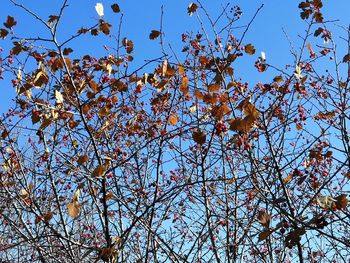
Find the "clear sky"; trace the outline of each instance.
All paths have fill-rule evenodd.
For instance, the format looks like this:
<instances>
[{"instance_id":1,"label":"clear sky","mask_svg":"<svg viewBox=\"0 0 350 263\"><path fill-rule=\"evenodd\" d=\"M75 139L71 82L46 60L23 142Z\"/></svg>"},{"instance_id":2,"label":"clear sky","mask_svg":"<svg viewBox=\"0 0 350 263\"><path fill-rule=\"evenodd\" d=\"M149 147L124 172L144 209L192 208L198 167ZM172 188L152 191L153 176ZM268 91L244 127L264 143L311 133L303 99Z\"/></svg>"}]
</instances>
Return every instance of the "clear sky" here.
<instances>
[{"instance_id":1,"label":"clear sky","mask_svg":"<svg viewBox=\"0 0 350 263\"><path fill-rule=\"evenodd\" d=\"M123 17L123 23L121 35L133 40L135 45L135 64L140 63L145 59L153 59L161 54L157 41L148 40L149 31L160 28L160 6L164 6L163 30L166 42L171 44L175 51L182 50L181 33L198 30L199 25L195 17L190 17L187 13L187 7L191 1L183 0L153 0L149 1L115 0L69 0L69 6L65 12L60 29L62 39L74 34L82 26L91 26L99 19L94 7L97 2L101 2L105 8L105 20L115 25L113 34L116 34L116 30L121 14L114 14L109 7L112 3L119 3ZM227 3L240 6L243 11L243 16L236 26L245 26L260 5L265 5L257 17L245 39L245 43L253 43L257 50L256 56L246 59L244 63L235 69L237 74L253 85L260 80L253 65L261 50L265 52L270 63L282 67L286 64L293 62L289 51L290 47L287 38L283 32L282 27L296 47L300 46L300 40L297 34L302 34L306 24L299 18L298 1L292 0L287 1L275 0L241 0L237 1L217 0L201 1L214 18ZM18 23L15 29L17 35L25 37L47 36L44 27L23 11L16 7L8 0L0 0L0 22L5 21L7 15L14 16ZM105 54L103 44L108 43L108 37L101 37L93 38L89 36L80 38L71 44L74 51L73 56L80 56L88 53L97 56ZM339 19L336 23L345 26L350 23L348 13L350 6L350 0L340 0L336 1L324 0L324 9L325 17L330 20ZM48 19L49 15L57 14L62 0L47 1L41 0L31 1L17 0L17 2L23 4L43 18ZM4 112L12 104L11 100L15 93L9 81L0 81L1 94L0 113ZM0 40L0 47L4 48L2 56L8 55L9 39Z\"/></svg>"}]
</instances>

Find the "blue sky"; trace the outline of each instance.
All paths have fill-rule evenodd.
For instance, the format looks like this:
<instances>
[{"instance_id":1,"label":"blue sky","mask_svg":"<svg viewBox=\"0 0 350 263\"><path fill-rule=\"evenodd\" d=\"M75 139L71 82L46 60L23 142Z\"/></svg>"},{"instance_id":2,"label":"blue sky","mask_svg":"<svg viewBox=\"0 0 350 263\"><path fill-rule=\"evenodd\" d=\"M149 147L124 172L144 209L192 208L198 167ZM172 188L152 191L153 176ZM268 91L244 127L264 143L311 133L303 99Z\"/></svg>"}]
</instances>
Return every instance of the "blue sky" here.
<instances>
[{"instance_id":1,"label":"blue sky","mask_svg":"<svg viewBox=\"0 0 350 263\"><path fill-rule=\"evenodd\" d=\"M90 26L97 22L98 16L94 7L97 2L101 2L105 8L105 20L113 24L114 28L113 34L116 34L116 30L121 14L114 14L110 8L111 4L118 3L123 14L123 23L121 36L133 40L135 45L135 64L141 63L145 59L151 59L161 55L158 42L149 40L148 36L151 30L160 28L160 7L164 5L163 30L165 34L165 41L171 44L175 51L182 50L181 33L198 30L199 25L195 17L190 17L187 13L187 7L191 1L183 0L174 1L166 0L138 1L122 0L100 0L96 1L86 0L69 0L69 6L65 12L59 32L62 40L72 35L82 26ZM221 0L211 1L202 1L213 17L217 16L223 6L228 3L241 6L244 14L236 26L243 26L247 24L259 6L264 3L263 8L257 17L245 39L245 43L253 43L257 50L257 55L246 59L244 63L235 69L237 74L254 85L262 76L257 74L253 66L254 62L262 50L266 53L269 63L282 68L289 63L293 63L289 50L289 43L282 29L282 27L296 47L300 46L300 40L297 34L302 34L306 24L299 18L298 1L263 0L257 1L233 1ZM18 23L15 29L17 35L25 37L34 36L48 36L43 26L23 11L16 7L8 0L0 0L0 21L5 21L7 15L14 16ZM87 35L72 42L71 46L74 50L73 56L80 56L88 53L97 56L107 54L102 45L109 42L108 37L103 36L93 38ZM331 1L325 0L324 5L325 17L330 20L339 19L336 23L342 25L349 25L348 11L350 7L350 2L346 0ZM17 0L45 19L50 15L57 14L62 1L29 1ZM4 112L12 104L11 99L15 94L9 81L1 81L1 95L0 113ZM2 56L8 55L9 39L0 41L0 47L5 49Z\"/></svg>"}]
</instances>

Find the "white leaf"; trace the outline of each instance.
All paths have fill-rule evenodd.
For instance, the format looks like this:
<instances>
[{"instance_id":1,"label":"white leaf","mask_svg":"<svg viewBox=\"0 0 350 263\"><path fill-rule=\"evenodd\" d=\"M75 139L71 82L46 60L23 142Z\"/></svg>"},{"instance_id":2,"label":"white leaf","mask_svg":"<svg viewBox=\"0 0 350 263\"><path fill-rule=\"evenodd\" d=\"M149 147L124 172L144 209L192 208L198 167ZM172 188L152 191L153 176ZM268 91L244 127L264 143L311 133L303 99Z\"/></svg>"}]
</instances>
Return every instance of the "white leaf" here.
<instances>
[{"instance_id":1,"label":"white leaf","mask_svg":"<svg viewBox=\"0 0 350 263\"><path fill-rule=\"evenodd\" d=\"M320 207L327 209L331 209L332 208L334 203L336 200L333 198L329 196L320 196L316 198L317 203L321 206Z\"/></svg>"},{"instance_id":2,"label":"white leaf","mask_svg":"<svg viewBox=\"0 0 350 263\"><path fill-rule=\"evenodd\" d=\"M97 13L100 17L104 16L104 8L102 4L103 3L96 3L95 8L95 9Z\"/></svg>"},{"instance_id":3,"label":"white leaf","mask_svg":"<svg viewBox=\"0 0 350 263\"><path fill-rule=\"evenodd\" d=\"M295 76L298 80L301 80L303 77L301 73L301 69L297 64L296 67L294 74Z\"/></svg>"},{"instance_id":4,"label":"white leaf","mask_svg":"<svg viewBox=\"0 0 350 263\"><path fill-rule=\"evenodd\" d=\"M57 90L55 90L55 95L57 104L62 104L63 102L63 97L61 93Z\"/></svg>"}]
</instances>

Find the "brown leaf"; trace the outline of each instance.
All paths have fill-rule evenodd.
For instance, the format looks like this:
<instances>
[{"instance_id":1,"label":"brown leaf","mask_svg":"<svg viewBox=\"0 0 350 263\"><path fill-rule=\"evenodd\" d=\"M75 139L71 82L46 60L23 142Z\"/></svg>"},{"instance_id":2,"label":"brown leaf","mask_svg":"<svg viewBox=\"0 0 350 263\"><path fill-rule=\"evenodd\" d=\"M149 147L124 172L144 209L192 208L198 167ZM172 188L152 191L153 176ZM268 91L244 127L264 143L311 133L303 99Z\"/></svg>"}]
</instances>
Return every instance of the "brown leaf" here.
<instances>
[{"instance_id":1,"label":"brown leaf","mask_svg":"<svg viewBox=\"0 0 350 263\"><path fill-rule=\"evenodd\" d=\"M72 201L72 203L70 203L67 205L68 211L68 215L73 218L79 217L78 216L80 212L80 209L81 205L76 201Z\"/></svg>"},{"instance_id":2,"label":"brown leaf","mask_svg":"<svg viewBox=\"0 0 350 263\"><path fill-rule=\"evenodd\" d=\"M100 25L99 27L102 32L106 35L109 35L110 33L110 27L112 27L112 25L108 23L101 19L100 20Z\"/></svg>"},{"instance_id":3,"label":"brown leaf","mask_svg":"<svg viewBox=\"0 0 350 263\"><path fill-rule=\"evenodd\" d=\"M150 39L152 40L156 39L160 36L161 32L157 30L152 30L149 36Z\"/></svg>"},{"instance_id":4,"label":"brown leaf","mask_svg":"<svg viewBox=\"0 0 350 263\"><path fill-rule=\"evenodd\" d=\"M189 14L191 17L193 13L196 12L196 11L198 8L197 4L193 3L190 3L190 4L187 9L188 14Z\"/></svg>"},{"instance_id":5,"label":"brown leaf","mask_svg":"<svg viewBox=\"0 0 350 263\"><path fill-rule=\"evenodd\" d=\"M218 92L220 88L220 84L218 83L214 83L216 84L212 84L208 86L209 93L210 92Z\"/></svg>"},{"instance_id":6,"label":"brown leaf","mask_svg":"<svg viewBox=\"0 0 350 263\"><path fill-rule=\"evenodd\" d=\"M259 234L259 241L262 241L266 239L271 235L272 231L270 230L266 230L262 232Z\"/></svg>"},{"instance_id":7,"label":"brown leaf","mask_svg":"<svg viewBox=\"0 0 350 263\"><path fill-rule=\"evenodd\" d=\"M346 194L342 194L335 198L336 200L336 205L337 209L341 209L346 210L346 209L348 205L348 201L347 196Z\"/></svg>"},{"instance_id":8,"label":"brown leaf","mask_svg":"<svg viewBox=\"0 0 350 263\"><path fill-rule=\"evenodd\" d=\"M106 106L102 107L98 112L98 115L101 117L107 117L110 113L110 109Z\"/></svg>"},{"instance_id":9,"label":"brown leaf","mask_svg":"<svg viewBox=\"0 0 350 263\"><path fill-rule=\"evenodd\" d=\"M254 46L251 44L246 44L244 48L246 53L250 55L253 55L254 54L256 50Z\"/></svg>"},{"instance_id":10,"label":"brown leaf","mask_svg":"<svg viewBox=\"0 0 350 263\"><path fill-rule=\"evenodd\" d=\"M59 17L55 15L50 15L49 17L48 24L52 24L52 23L56 22Z\"/></svg>"},{"instance_id":11,"label":"brown leaf","mask_svg":"<svg viewBox=\"0 0 350 263\"><path fill-rule=\"evenodd\" d=\"M64 48L63 53L63 55L67 56L68 55L72 52L73 52L73 49L71 48Z\"/></svg>"},{"instance_id":12,"label":"brown leaf","mask_svg":"<svg viewBox=\"0 0 350 263\"><path fill-rule=\"evenodd\" d=\"M83 156L79 156L77 162L79 165L83 165L85 163L89 161L87 160L89 160L87 155L81 155Z\"/></svg>"},{"instance_id":13,"label":"brown leaf","mask_svg":"<svg viewBox=\"0 0 350 263\"><path fill-rule=\"evenodd\" d=\"M92 176L95 177L99 177L104 176L106 169L104 165L100 165L96 167L92 173Z\"/></svg>"},{"instance_id":14,"label":"brown leaf","mask_svg":"<svg viewBox=\"0 0 350 263\"><path fill-rule=\"evenodd\" d=\"M114 13L119 13L120 12L120 8L118 4L114 3L116 4L112 4L111 7Z\"/></svg>"},{"instance_id":15,"label":"brown leaf","mask_svg":"<svg viewBox=\"0 0 350 263\"><path fill-rule=\"evenodd\" d=\"M234 119L227 122L230 124L230 130L235 131L243 132L247 132L252 128L253 122L252 123L249 119L245 119L238 118Z\"/></svg>"},{"instance_id":16,"label":"brown leaf","mask_svg":"<svg viewBox=\"0 0 350 263\"><path fill-rule=\"evenodd\" d=\"M6 28L10 29L15 25L18 23L13 19L15 18L11 16L7 16L7 19L5 23L3 23Z\"/></svg>"},{"instance_id":17,"label":"brown leaf","mask_svg":"<svg viewBox=\"0 0 350 263\"><path fill-rule=\"evenodd\" d=\"M272 80L275 82L282 82L283 81L283 77L280 75L278 76L277 76Z\"/></svg>"},{"instance_id":18,"label":"brown leaf","mask_svg":"<svg viewBox=\"0 0 350 263\"><path fill-rule=\"evenodd\" d=\"M0 31L0 38L4 39L8 34L9 32L5 29L1 28Z\"/></svg>"},{"instance_id":19,"label":"brown leaf","mask_svg":"<svg viewBox=\"0 0 350 263\"><path fill-rule=\"evenodd\" d=\"M198 130L193 132L192 136L195 142L201 145L203 145L206 141L206 134L202 131L199 129Z\"/></svg>"},{"instance_id":20,"label":"brown leaf","mask_svg":"<svg viewBox=\"0 0 350 263\"><path fill-rule=\"evenodd\" d=\"M271 218L271 214L270 216L266 211L259 211L258 216L257 218L259 223L267 228L269 227Z\"/></svg>"},{"instance_id":21,"label":"brown leaf","mask_svg":"<svg viewBox=\"0 0 350 263\"><path fill-rule=\"evenodd\" d=\"M350 54L346 54L343 58L343 62L346 63L350 61Z\"/></svg>"}]
</instances>

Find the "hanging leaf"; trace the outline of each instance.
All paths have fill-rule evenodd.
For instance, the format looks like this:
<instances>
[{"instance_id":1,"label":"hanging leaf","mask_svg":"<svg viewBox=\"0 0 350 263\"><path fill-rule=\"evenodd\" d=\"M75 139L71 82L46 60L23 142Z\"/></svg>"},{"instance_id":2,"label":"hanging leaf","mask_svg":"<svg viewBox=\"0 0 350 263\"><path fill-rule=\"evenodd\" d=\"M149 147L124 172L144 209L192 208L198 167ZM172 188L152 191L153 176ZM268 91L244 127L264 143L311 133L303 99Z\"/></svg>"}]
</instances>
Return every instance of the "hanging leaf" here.
<instances>
[{"instance_id":1,"label":"hanging leaf","mask_svg":"<svg viewBox=\"0 0 350 263\"><path fill-rule=\"evenodd\" d=\"M169 123L172 125L176 125L178 120L177 116L170 116L169 119Z\"/></svg>"},{"instance_id":2,"label":"hanging leaf","mask_svg":"<svg viewBox=\"0 0 350 263\"><path fill-rule=\"evenodd\" d=\"M100 21L100 25L99 27L100 29L105 35L109 35L110 33L110 29L112 26L112 25L108 23L101 19Z\"/></svg>"},{"instance_id":3,"label":"hanging leaf","mask_svg":"<svg viewBox=\"0 0 350 263\"><path fill-rule=\"evenodd\" d=\"M350 61L350 54L346 54L343 58L343 63L346 63Z\"/></svg>"},{"instance_id":4,"label":"hanging leaf","mask_svg":"<svg viewBox=\"0 0 350 263\"><path fill-rule=\"evenodd\" d=\"M266 230L260 233L258 239L259 237L259 241L261 241L265 240L271 235L272 231L270 230Z\"/></svg>"},{"instance_id":5,"label":"hanging leaf","mask_svg":"<svg viewBox=\"0 0 350 263\"><path fill-rule=\"evenodd\" d=\"M112 4L111 7L114 13L119 13L120 12L120 8L118 4L114 3L116 4Z\"/></svg>"},{"instance_id":6,"label":"hanging leaf","mask_svg":"<svg viewBox=\"0 0 350 263\"><path fill-rule=\"evenodd\" d=\"M271 214L270 216L266 211L259 211L258 216L257 218L259 223L267 228L269 227L271 218Z\"/></svg>"},{"instance_id":7,"label":"hanging leaf","mask_svg":"<svg viewBox=\"0 0 350 263\"><path fill-rule=\"evenodd\" d=\"M77 162L79 165L83 165L85 163L89 161L87 160L89 160L87 155L81 155L83 156L79 156Z\"/></svg>"},{"instance_id":8,"label":"hanging leaf","mask_svg":"<svg viewBox=\"0 0 350 263\"><path fill-rule=\"evenodd\" d=\"M160 36L161 32L157 30L152 30L149 36L150 39L152 40L156 39Z\"/></svg>"},{"instance_id":9,"label":"hanging leaf","mask_svg":"<svg viewBox=\"0 0 350 263\"><path fill-rule=\"evenodd\" d=\"M62 104L64 101L63 97L60 91L56 90L55 89L55 93L56 103L58 104Z\"/></svg>"},{"instance_id":10,"label":"hanging leaf","mask_svg":"<svg viewBox=\"0 0 350 263\"><path fill-rule=\"evenodd\" d=\"M206 141L206 134L202 131L199 129L198 130L193 132L192 136L195 142L201 145L203 145Z\"/></svg>"},{"instance_id":11,"label":"hanging leaf","mask_svg":"<svg viewBox=\"0 0 350 263\"><path fill-rule=\"evenodd\" d=\"M321 206L320 207L324 208L325 209L332 209L334 207L336 200L330 196L320 196L316 198L317 203Z\"/></svg>"},{"instance_id":12,"label":"hanging leaf","mask_svg":"<svg viewBox=\"0 0 350 263\"><path fill-rule=\"evenodd\" d=\"M252 44L248 44L246 45L245 45L244 49L247 54L251 55L255 54L256 49L255 48Z\"/></svg>"},{"instance_id":13,"label":"hanging leaf","mask_svg":"<svg viewBox=\"0 0 350 263\"><path fill-rule=\"evenodd\" d=\"M283 81L283 77L280 75L275 77L274 77L273 81L276 82L282 82Z\"/></svg>"},{"instance_id":14,"label":"hanging leaf","mask_svg":"<svg viewBox=\"0 0 350 263\"><path fill-rule=\"evenodd\" d=\"M92 176L95 177L99 177L104 176L104 175L106 171L106 167L104 165L100 165L96 167L92 173Z\"/></svg>"},{"instance_id":15,"label":"hanging leaf","mask_svg":"<svg viewBox=\"0 0 350 263\"><path fill-rule=\"evenodd\" d=\"M1 28L0 31L0 38L5 39L9 32L5 29Z\"/></svg>"},{"instance_id":16,"label":"hanging leaf","mask_svg":"<svg viewBox=\"0 0 350 263\"><path fill-rule=\"evenodd\" d=\"M348 205L348 201L347 196L346 194L342 194L335 198L336 200L336 207L337 209L341 209L346 210L346 209Z\"/></svg>"},{"instance_id":17,"label":"hanging leaf","mask_svg":"<svg viewBox=\"0 0 350 263\"><path fill-rule=\"evenodd\" d=\"M104 16L104 8L102 3L96 3L95 8L95 9L97 13L100 17Z\"/></svg>"},{"instance_id":18,"label":"hanging leaf","mask_svg":"<svg viewBox=\"0 0 350 263\"><path fill-rule=\"evenodd\" d=\"M197 11L198 7L197 4L193 3L190 3L187 9L188 14L189 14L191 17L193 13Z\"/></svg>"},{"instance_id":19,"label":"hanging leaf","mask_svg":"<svg viewBox=\"0 0 350 263\"><path fill-rule=\"evenodd\" d=\"M220 88L220 84L218 83L214 83L216 84L212 84L208 86L209 93L210 92L218 92Z\"/></svg>"},{"instance_id":20,"label":"hanging leaf","mask_svg":"<svg viewBox=\"0 0 350 263\"><path fill-rule=\"evenodd\" d=\"M6 22L3 23L6 28L10 29L18 23L13 19L15 18L11 16L7 16L7 18Z\"/></svg>"}]
</instances>

